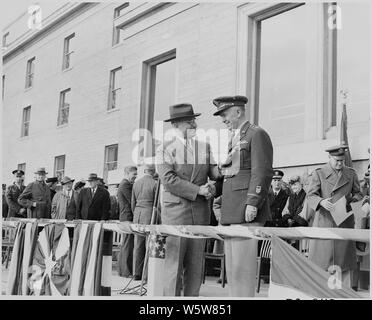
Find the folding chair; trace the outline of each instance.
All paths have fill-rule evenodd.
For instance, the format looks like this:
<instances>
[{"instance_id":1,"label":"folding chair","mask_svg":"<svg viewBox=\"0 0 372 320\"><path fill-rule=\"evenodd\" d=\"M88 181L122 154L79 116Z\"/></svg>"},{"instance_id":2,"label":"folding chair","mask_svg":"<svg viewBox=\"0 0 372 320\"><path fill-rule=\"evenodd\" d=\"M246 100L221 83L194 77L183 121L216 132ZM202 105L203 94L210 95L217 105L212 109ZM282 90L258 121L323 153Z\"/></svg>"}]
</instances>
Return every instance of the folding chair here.
<instances>
[{"instance_id":1,"label":"folding chair","mask_svg":"<svg viewBox=\"0 0 372 320\"><path fill-rule=\"evenodd\" d=\"M258 271L257 278L257 293L259 293L260 289L260 283L262 278L268 278L270 277L266 275L262 275L263 264L270 265L271 253L271 240L262 240L261 248L260 249L260 253L257 259L258 260L258 264L257 273Z\"/></svg>"},{"instance_id":2,"label":"folding chair","mask_svg":"<svg viewBox=\"0 0 372 320\"><path fill-rule=\"evenodd\" d=\"M203 272L203 283L205 283L206 271L206 262L208 259L211 260L219 260L220 262L220 267L215 268L216 270L220 270L222 274L222 286L224 289L226 282L226 272L225 259L225 255L224 253L216 254L218 253L209 252L206 250L204 257ZM207 239L206 246L208 249L208 245L210 241L214 241L214 239Z\"/></svg>"}]
</instances>

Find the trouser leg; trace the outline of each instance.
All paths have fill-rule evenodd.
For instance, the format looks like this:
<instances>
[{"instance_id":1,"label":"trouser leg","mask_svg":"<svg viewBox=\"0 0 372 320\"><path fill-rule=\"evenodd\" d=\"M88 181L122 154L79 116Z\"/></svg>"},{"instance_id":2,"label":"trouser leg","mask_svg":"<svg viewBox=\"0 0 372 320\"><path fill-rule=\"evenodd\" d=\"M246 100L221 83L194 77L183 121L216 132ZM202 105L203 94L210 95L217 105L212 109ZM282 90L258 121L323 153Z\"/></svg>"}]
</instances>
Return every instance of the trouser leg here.
<instances>
[{"instance_id":1,"label":"trouser leg","mask_svg":"<svg viewBox=\"0 0 372 320\"><path fill-rule=\"evenodd\" d=\"M184 296L199 296L200 287L202 282L203 275L202 274L203 271L204 255L206 244L206 239L185 239L187 244L186 248L186 252L184 262Z\"/></svg>"}]
</instances>

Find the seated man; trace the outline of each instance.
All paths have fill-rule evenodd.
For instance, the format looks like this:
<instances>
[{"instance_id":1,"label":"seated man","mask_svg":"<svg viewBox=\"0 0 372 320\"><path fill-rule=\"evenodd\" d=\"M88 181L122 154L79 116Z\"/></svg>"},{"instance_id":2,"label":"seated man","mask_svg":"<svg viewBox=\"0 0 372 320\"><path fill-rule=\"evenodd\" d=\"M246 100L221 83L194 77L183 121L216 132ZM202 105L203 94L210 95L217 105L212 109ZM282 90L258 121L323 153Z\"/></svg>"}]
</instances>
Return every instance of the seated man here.
<instances>
[{"instance_id":1,"label":"seated man","mask_svg":"<svg viewBox=\"0 0 372 320\"><path fill-rule=\"evenodd\" d=\"M292 194L289 196L282 214L282 227L288 227L307 226L308 224L306 220L302 218L299 214L300 214L304 206L306 196L306 192L304 191L302 182L301 181L300 176L296 175L289 180L289 184L292 190Z\"/></svg>"}]
</instances>

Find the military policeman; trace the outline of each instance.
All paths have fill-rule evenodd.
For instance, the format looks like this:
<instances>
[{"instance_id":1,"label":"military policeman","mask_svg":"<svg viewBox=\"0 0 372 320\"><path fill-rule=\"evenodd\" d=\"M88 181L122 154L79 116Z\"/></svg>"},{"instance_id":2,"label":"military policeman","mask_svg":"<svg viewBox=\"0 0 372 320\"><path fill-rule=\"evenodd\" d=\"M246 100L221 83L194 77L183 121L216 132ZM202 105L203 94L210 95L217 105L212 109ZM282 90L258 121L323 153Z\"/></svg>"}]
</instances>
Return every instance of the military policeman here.
<instances>
[{"instance_id":1,"label":"military policeman","mask_svg":"<svg viewBox=\"0 0 372 320\"><path fill-rule=\"evenodd\" d=\"M315 170L311 177L311 181L307 195L308 205L316 212L314 218L313 227L325 227L354 228L354 216L353 214L346 218L341 224L337 225L334 220L330 212L333 208L335 202L345 196L346 200L346 212L352 211L350 203L361 199L362 197L360 190L359 181L355 170L349 167L345 166L345 152L349 146L344 145L340 145L325 149L329 154L329 162L322 167ZM351 271L356 269L357 265L356 250L354 241L337 240L309 240L309 259L318 265L324 270L334 272L337 265L341 270L344 285L351 286Z\"/></svg>"},{"instance_id":2,"label":"military policeman","mask_svg":"<svg viewBox=\"0 0 372 320\"><path fill-rule=\"evenodd\" d=\"M14 183L8 187L6 193L6 197L8 204L9 208L8 213L8 217L16 217L25 218L27 214L26 208L22 206L18 203L18 199L20 195L21 195L25 188L24 181L24 171L20 170L16 170L12 171L13 176L14 174L15 179Z\"/></svg>"},{"instance_id":3,"label":"military policeman","mask_svg":"<svg viewBox=\"0 0 372 320\"><path fill-rule=\"evenodd\" d=\"M214 99L213 104L218 108L213 116L219 116L230 131L229 152L227 159L220 166L224 176L222 191L222 203L220 224L225 225L247 223L251 226L263 226L267 220L271 219L270 209L268 199L268 194L273 174L273 149L270 137L263 129L249 122L245 110L248 99L243 96L228 96ZM226 267L229 292L229 296L239 296L250 297L254 296L257 264L257 240L231 238L225 240Z\"/></svg>"}]
</instances>

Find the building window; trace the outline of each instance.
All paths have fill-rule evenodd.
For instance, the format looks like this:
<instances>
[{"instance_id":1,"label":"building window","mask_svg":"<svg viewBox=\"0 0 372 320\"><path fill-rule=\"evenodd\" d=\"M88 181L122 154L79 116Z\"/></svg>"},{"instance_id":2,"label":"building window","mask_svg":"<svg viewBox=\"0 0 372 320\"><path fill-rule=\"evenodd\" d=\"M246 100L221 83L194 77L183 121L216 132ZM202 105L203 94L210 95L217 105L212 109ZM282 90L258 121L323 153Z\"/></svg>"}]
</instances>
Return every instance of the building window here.
<instances>
[{"instance_id":1,"label":"building window","mask_svg":"<svg viewBox=\"0 0 372 320\"><path fill-rule=\"evenodd\" d=\"M2 99L4 99L5 87L5 75L2 75Z\"/></svg>"},{"instance_id":2,"label":"building window","mask_svg":"<svg viewBox=\"0 0 372 320\"><path fill-rule=\"evenodd\" d=\"M115 109L118 105L118 99L120 92L121 87L118 85L121 73L121 67L115 69L110 72L110 78L108 106L108 110Z\"/></svg>"},{"instance_id":3,"label":"building window","mask_svg":"<svg viewBox=\"0 0 372 320\"><path fill-rule=\"evenodd\" d=\"M121 30L120 28L114 26L113 33L113 45L115 45L119 43L120 42L120 38ZM125 3L120 6L114 9L114 19L115 19L121 16L125 8L128 7L129 3Z\"/></svg>"},{"instance_id":4,"label":"building window","mask_svg":"<svg viewBox=\"0 0 372 320\"><path fill-rule=\"evenodd\" d=\"M108 175L108 171L116 170L117 168L118 154L118 144L113 144L115 145L110 145L105 147L105 162L103 175L103 179L106 181L107 181Z\"/></svg>"},{"instance_id":5,"label":"building window","mask_svg":"<svg viewBox=\"0 0 372 320\"><path fill-rule=\"evenodd\" d=\"M35 61L35 57L32 58L27 61L26 79L26 83L25 87L26 89L32 87L33 83L34 75Z\"/></svg>"},{"instance_id":6,"label":"building window","mask_svg":"<svg viewBox=\"0 0 372 320\"><path fill-rule=\"evenodd\" d=\"M59 182L64 176L65 170L65 155L63 155L55 157L54 168L54 176L58 178Z\"/></svg>"},{"instance_id":7,"label":"building window","mask_svg":"<svg viewBox=\"0 0 372 320\"><path fill-rule=\"evenodd\" d=\"M22 163L17 165L17 170L22 170L25 174L26 172L26 163Z\"/></svg>"},{"instance_id":8,"label":"building window","mask_svg":"<svg viewBox=\"0 0 372 320\"><path fill-rule=\"evenodd\" d=\"M334 116L335 121L330 125L339 125L341 120L342 107L342 103L345 102L347 111L348 123L360 123L368 121L369 117L370 103L370 90L371 84L369 71L371 67L370 61L371 53L370 43L371 35L371 12L369 4L365 3L346 3L340 2L333 5L338 11L336 18L340 19L339 23L335 25L337 34L337 49L336 64L333 65L336 69L337 80L334 88L336 96L337 105ZM345 101L341 92L345 92L347 96Z\"/></svg>"},{"instance_id":9,"label":"building window","mask_svg":"<svg viewBox=\"0 0 372 320\"><path fill-rule=\"evenodd\" d=\"M29 106L23 109L22 127L21 136L22 137L29 136L30 117L31 110L31 106Z\"/></svg>"},{"instance_id":10,"label":"building window","mask_svg":"<svg viewBox=\"0 0 372 320\"><path fill-rule=\"evenodd\" d=\"M9 32L8 32L4 34L2 40L2 46L5 50L8 44L7 43L7 39L9 35Z\"/></svg>"},{"instance_id":11,"label":"building window","mask_svg":"<svg viewBox=\"0 0 372 320\"><path fill-rule=\"evenodd\" d=\"M175 104L175 99L176 67L176 50L172 50L143 63L143 77L141 78L146 80L142 84L142 92L140 120L140 128L145 129L144 133L154 133L154 126L156 122L163 123L163 132L165 132L172 127L169 123L164 123L163 120L169 116L168 109L163 107ZM139 158L146 157L152 157L160 141L156 141L152 137L147 136L143 137L139 138L144 140L144 150L140 150Z\"/></svg>"},{"instance_id":12,"label":"building window","mask_svg":"<svg viewBox=\"0 0 372 320\"><path fill-rule=\"evenodd\" d=\"M57 124L58 126L69 123L68 122L69 114L69 109L70 103L68 102L69 98L69 94L71 90L72 89L68 89L61 92L60 95L59 109L58 116Z\"/></svg>"},{"instance_id":13,"label":"building window","mask_svg":"<svg viewBox=\"0 0 372 320\"><path fill-rule=\"evenodd\" d=\"M63 62L62 71L71 67L71 56L74 51L72 49L72 40L75 36L75 32L64 39L64 45L63 58Z\"/></svg>"}]
</instances>

